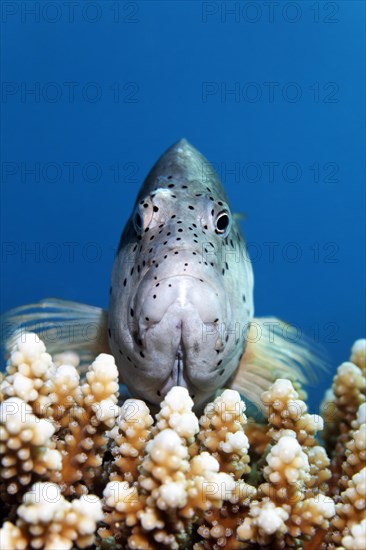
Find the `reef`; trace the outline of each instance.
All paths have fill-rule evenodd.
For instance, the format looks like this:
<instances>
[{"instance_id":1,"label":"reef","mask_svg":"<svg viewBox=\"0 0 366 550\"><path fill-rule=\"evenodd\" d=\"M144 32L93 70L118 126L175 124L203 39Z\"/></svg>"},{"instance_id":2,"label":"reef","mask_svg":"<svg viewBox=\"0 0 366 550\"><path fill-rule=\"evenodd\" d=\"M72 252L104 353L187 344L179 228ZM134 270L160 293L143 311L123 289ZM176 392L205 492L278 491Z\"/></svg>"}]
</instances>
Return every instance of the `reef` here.
<instances>
[{"instance_id":1,"label":"reef","mask_svg":"<svg viewBox=\"0 0 366 550\"><path fill-rule=\"evenodd\" d=\"M165 397L154 418L145 402L129 398L119 406L118 372L112 355L100 354L81 377L78 354L70 352L51 357L42 341L33 333L25 333L18 338L10 355L0 385L0 412L1 494L6 516L0 532L1 548L5 550L95 548L100 550L119 549L209 549L286 548L355 550L366 548L366 340L357 340L352 348L350 359L339 367L321 406L321 415L308 413L303 390L290 380L278 379L262 395L262 421L246 417L246 405L237 391L226 389L207 405L199 418L193 411L193 402L185 388L175 387Z\"/></svg>"}]
</instances>

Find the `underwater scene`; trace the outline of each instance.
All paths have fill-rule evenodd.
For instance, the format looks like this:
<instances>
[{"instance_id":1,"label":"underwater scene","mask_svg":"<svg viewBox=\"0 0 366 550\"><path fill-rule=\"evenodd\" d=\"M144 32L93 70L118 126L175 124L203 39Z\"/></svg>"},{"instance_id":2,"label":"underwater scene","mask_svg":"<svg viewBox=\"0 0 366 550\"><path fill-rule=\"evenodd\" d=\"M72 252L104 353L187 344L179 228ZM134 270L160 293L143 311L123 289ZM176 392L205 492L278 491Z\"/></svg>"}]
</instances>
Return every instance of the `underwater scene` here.
<instances>
[{"instance_id":1,"label":"underwater scene","mask_svg":"<svg viewBox=\"0 0 366 550\"><path fill-rule=\"evenodd\" d=\"M2 65L1 242L0 496L2 505L0 545L3 549L238 549L242 548L365 549L366 543L365 118L365 3L356 1L108 1L45 1L1 2Z\"/></svg>"}]
</instances>

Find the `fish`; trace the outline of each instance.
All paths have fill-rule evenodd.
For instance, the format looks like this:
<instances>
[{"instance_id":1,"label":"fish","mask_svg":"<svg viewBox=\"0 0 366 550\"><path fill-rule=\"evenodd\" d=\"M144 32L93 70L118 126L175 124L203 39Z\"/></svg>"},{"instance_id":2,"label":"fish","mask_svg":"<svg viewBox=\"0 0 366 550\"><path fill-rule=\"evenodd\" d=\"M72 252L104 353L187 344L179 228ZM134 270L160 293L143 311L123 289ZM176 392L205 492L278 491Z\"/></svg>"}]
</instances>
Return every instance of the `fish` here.
<instances>
[{"instance_id":1,"label":"fish","mask_svg":"<svg viewBox=\"0 0 366 550\"><path fill-rule=\"evenodd\" d=\"M222 388L233 387L255 403L263 392L278 377L297 379L304 382L311 377L310 363L318 362L310 343L287 338L287 324L274 317L254 318L254 279L252 266L245 241L218 176L206 158L185 139L181 139L164 153L149 172L138 193L135 204L120 237L112 271L108 310L75 302L51 299L13 309L4 316L9 328L4 347L9 352L20 329L48 335L48 351L55 353L71 348L79 352L85 361L97 353L112 353L122 380L132 396L143 400L154 409L174 385L186 387L198 411ZM91 337L89 327L96 329Z\"/></svg>"}]
</instances>

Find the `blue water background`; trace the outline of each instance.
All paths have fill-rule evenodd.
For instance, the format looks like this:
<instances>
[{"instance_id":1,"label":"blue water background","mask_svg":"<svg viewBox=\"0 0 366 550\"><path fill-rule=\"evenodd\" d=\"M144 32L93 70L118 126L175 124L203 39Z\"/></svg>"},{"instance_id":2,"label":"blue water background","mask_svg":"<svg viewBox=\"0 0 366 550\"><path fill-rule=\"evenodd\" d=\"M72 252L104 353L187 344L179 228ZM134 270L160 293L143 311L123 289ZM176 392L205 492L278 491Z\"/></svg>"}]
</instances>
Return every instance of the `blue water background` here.
<instances>
[{"instance_id":1,"label":"blue water background","mask_svg":"<svg viewBox=\"0 0 366 550\"><path fill-rule=\"evenodd\" d=\"M51 295L106 307L113 255L142 179L161 153L179 138L186 137L217 166L235 212L244 214L241 225L249 245L255 276L256 316L274 315L293 323L328 350L333 368L348 357L352 341L365 335L365 170L364 82L365 52L364 2L168 2L152 1L130 2L74 2L74 8L63 2L2 2L2 178L1 193L2 254L1 311ZM330 377L322 374L318 385L310 391L310 405L315 408L329 382Z\"/></svg>"}]
</instances>

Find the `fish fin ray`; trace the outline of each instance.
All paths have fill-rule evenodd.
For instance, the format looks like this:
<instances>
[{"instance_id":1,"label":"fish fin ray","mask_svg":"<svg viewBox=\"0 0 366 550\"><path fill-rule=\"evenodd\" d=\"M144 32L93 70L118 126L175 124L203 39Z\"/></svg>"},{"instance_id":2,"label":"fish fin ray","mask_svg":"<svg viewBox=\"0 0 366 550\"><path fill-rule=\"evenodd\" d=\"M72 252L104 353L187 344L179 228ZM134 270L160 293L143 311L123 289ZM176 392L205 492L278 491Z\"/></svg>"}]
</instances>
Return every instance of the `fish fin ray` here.
<instances>
[{"instance_id":1,"label":"fish fin ray","mask_svg":"<svg viewBox=\"0 0 366 550\"><path fill-rule=\"evenodd\" d=\"M2 334L2 346L6 355L10 353L18 337L26 332L34 332L44 341L48 353L52 355L64 352L68 350L77 352L80 356L81 365L92 362L99 353L111 353L108 344L108 315L107 311L99 307L87 305L77 302L53 298L47 298L38 302L17 307L8 311L1 316Z\"/></svg>"},{"instance_id":2,"label":"fish fin ray","mask_svg":"<svg viewBox=\"0 0 366 550\"><path fill-rule=\"evenodd\" d=\"M314 384L320 376L318 372L327 370L327 362L325 354L321 347L315 344L307 337L300 335L296 340L286 336L291 325L274 317L253 318L249 331L247 347L240 361L238 369L229 386L237 390L256 405L261 405L261 396L277 378L285 378L305 384L307 383ZM313 371L315 365L318 371Z\"/></svg>"}]
</instances>

